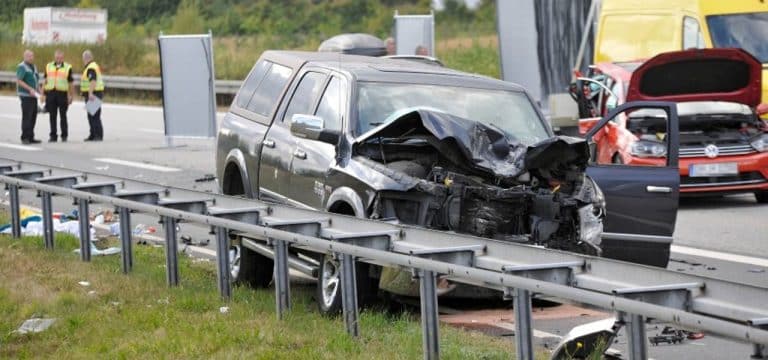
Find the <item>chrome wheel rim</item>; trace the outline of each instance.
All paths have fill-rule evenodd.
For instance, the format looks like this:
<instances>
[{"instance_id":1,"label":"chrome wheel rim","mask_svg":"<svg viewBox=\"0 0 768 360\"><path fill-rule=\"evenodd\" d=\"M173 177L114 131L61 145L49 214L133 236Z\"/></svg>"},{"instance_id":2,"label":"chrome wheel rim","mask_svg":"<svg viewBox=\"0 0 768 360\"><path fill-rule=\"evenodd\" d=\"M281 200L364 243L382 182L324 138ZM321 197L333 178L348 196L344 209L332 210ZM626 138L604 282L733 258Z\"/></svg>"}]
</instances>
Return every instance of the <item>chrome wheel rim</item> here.
<instances>
[{"instance_id":1,"label":"chrome wheel rim","mask_svg":"<svg viewBox=\"0 0 768 360\"><path fill-rule=\"evenodd\" d=\"M229 251L230 271L231 281L236 281L238 278L240 270L241 250L239 245L231 245Z\"/></svg>"},{"instance_id":2,"label":"chrome wheel rim","mask_svg":"<svg viewBox=\"0 0 768 360\"><path fill-rule=\"evenodd\" d=\"M332 305L338 293L340 281L339 262L335 260L329 255L325 255L323 258L323 271L320 278L320 282L322 295L322 300L325 308L330 308Z\"/></svg>"}]
</instances>

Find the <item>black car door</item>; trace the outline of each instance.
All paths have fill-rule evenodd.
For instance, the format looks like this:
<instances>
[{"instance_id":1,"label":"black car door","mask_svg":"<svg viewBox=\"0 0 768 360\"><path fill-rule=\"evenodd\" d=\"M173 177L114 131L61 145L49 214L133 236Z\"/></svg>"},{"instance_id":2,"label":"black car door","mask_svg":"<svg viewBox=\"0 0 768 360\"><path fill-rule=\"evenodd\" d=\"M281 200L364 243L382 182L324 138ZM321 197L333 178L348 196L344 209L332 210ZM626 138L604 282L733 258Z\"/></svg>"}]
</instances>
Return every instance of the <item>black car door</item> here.
<instances>
[{"instance_id":1,"label":"black car door","mask_svg":"<svg viewBox=\"0 0 768 360\"><path fill-rule=\"evenodd\" d=\"M618 107L601 120L587 133L586 138L592 151L592 160L587 170L588 175L598 184L604 194L606 202L606 213L602 243L603 253L605 257L663 267L667 265L677 215L679 188L678 149L679 145L678 122L676 104L668 102L631 102ZM643 109L654 109L664 115L658 116L662 125L666 120L666 131L658 131L646 136L655 136L659 143L666 145L666 156L657 156L667 161L658 161L661 166L651 166L642 163L626 164L619 161L611 163L597 163L596 159L603 141L594 141L602 136L610 136L611 129L608 125L617 116Z\"/></svg>"},{"instance_id":2,"label":"black car door","mask_svg":"<svg viewBox=\"0 0 768 360\"><path fill-rule=\"evenodd\" d=\"M309 208L310 206L297 198L297 194L302 196L304 192L312 192L312 188L294 188L291 184L291 170L292 162L301 158L296 152L296 144L297 138L291 133L289 128L291 119L294 114L312 114L326 82L327 73L324 69L304 69L297 77L298 81L296 86L289 90L290 100L282 112L278 114L264 140L260 170L260 190L263 198L277 201L301 207Z\"/></svg>"}]
</instances>

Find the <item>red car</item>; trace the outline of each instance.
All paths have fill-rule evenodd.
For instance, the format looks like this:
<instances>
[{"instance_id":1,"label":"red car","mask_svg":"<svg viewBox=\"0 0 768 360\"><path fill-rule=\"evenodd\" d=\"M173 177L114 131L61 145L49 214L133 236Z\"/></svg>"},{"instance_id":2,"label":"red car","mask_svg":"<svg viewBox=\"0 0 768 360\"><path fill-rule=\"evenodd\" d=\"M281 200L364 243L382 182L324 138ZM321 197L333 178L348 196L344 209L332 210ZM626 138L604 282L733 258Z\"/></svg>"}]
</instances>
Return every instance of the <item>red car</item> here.
<instances>
[{"instance_id":1,"label":"red car","mask_svg":"<svg viewBox=\"0 0 768 360\"><path fill-rule=\"evenodd\" d=\"M602 63L592 66L588 77L579 77L570 87L571 96L578 102L580 115L579 130L581 134L587 133L600 118L624 102L646 100L677 101L680 124L680 195L708 195L753 192L758 202L768 204L768 124L758 116L768 112L768 106L761 104L761 63L748 53L740 49L697 49L664 53L643 62L619 63ZM619 116L595 136L596 162L600 164L620 164L636 166L661 166L665 165L666 147L663 140L667 130L663 112L643 109Z\"/></svg>"}]
</instances>

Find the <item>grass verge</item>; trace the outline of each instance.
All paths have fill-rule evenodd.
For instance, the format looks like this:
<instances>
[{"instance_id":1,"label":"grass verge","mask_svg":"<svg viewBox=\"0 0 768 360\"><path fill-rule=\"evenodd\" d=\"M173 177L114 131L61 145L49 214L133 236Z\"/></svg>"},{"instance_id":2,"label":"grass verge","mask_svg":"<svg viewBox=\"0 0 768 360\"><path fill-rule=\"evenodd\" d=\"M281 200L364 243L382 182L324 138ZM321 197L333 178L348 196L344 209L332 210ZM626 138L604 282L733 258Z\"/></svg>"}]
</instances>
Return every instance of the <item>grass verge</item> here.
<instances>
[{"instance_id":1,"label":"grass verge","mask_svg":"<svg viewBox=\"0 0 768 360\"><path fill-rule=\"evenodd\" d=\"M76 237L57 235L55 251L45 251L40 237L25 237L19 240L0 234L0 306L0 358L245 358L272 359L336 359L341 358L416 359L421 357L421 332L418 318L409 313L394 314L364 310L361 315L361 339L348 338L340 319L325 317L316 312L309 287L292 288L292 309L285 320L277 321L274 311L274 294L272 290L235 289L233 302L227 304L218 298L213 264L182 257L180 261L181 286L169 290L165 283L163 249L145 246L135 247L134 271L129 277L120 273L119 256L95 257L91 263L81 263L72 250L78 247ZM484 359L509 358L514 351L510 341L441 326L441 352L445 359ZM39 334L21 335L12 333L24 320L33 317L50 317L58 319L51 328ZM230 307L227 313L219 312L222 306ZM89 281L89 286L80 286L79 281Z\"/></svg>"}]
</instances>

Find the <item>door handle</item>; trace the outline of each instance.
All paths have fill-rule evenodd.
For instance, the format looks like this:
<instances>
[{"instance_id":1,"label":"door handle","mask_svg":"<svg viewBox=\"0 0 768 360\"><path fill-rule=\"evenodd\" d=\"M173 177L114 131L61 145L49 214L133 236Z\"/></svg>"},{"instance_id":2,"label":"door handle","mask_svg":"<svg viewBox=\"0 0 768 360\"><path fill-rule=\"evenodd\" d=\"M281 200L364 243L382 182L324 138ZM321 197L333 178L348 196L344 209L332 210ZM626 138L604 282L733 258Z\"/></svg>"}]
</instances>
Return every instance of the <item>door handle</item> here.
<instances>
[{"instance_id":1,"label":"door handle","mask_svg":"<svg viewBox=\"0 0 768 360\"><path fill-rule=\"evenodd\" d=\"M302 160L307 158L307 153L304 151L300 149L296 149L293 154L295 157Z\"/></svg>"},{"instance_id":2,"label":"door handle","mask_svg":"<svg viewBox=\"0 0 768 360\"><path fill-rule=\"evenodd\" d=\"M650 193L670 193L672 192L672 188L664 186L655 186L649 185L647 186L646 187L646 191Z\"/></svg>"},{"instance_id":3,"label":"door handle","mask_svg":"<svg viewBox=\"0 0 768 360\"><path fill-rule=\"evenodd\" d=\"M275 141L271 139L265 139L263 142L264 147L271 148L275 148Z\"/></svg>"}]
</instances>

